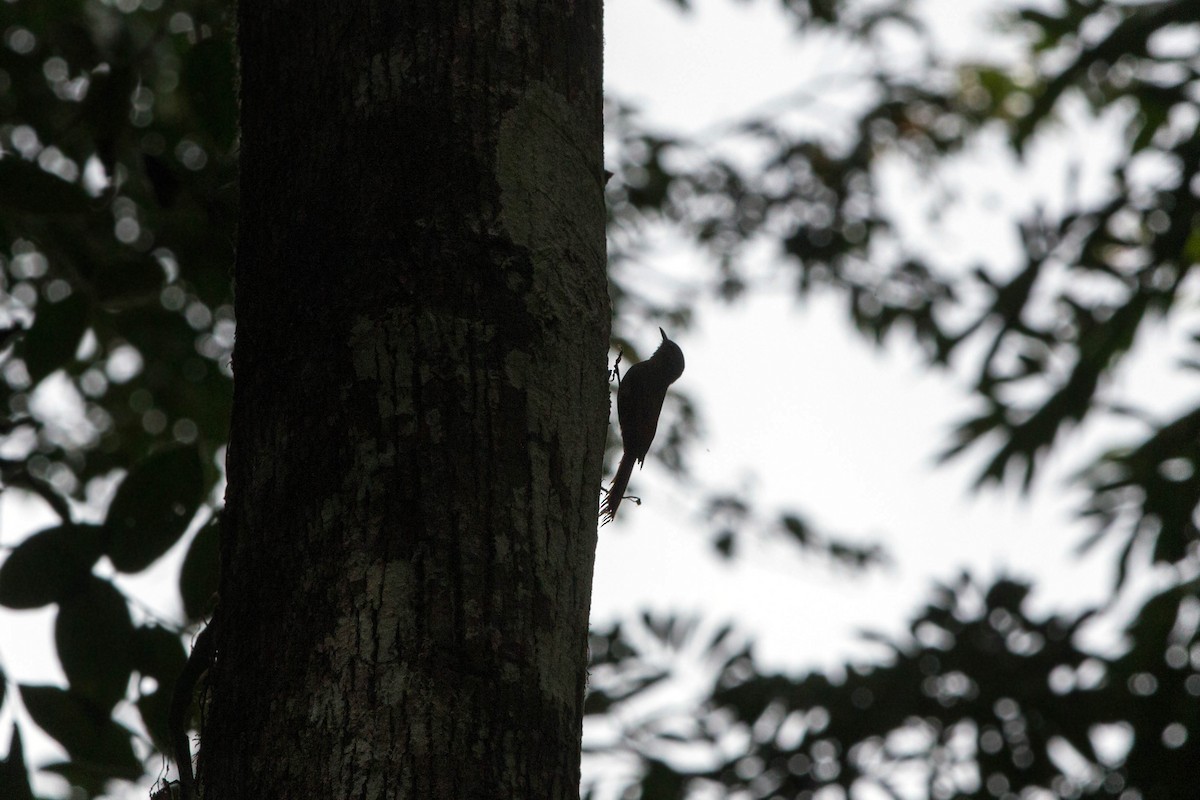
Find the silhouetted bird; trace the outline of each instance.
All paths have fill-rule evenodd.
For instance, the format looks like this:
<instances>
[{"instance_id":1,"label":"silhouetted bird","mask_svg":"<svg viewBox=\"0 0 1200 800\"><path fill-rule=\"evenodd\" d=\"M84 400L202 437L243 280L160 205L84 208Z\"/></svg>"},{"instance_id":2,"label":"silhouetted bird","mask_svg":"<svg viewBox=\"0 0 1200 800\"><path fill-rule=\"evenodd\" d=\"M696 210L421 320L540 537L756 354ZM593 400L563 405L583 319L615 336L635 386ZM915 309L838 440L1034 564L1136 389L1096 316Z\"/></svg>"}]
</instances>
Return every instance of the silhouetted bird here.
<instances>
[{"instance_id":1,"label":"silhouetted bird","mask_svg":"<svg viewBox=\"0 0 1200 800\"><path fill-rule=\"evenodd\" d=\"M601 512L606 524L614 519L629 482L634 462L643 463L655 435L660 414L669 386L679 378L684 370L684 357L680 348L666 336L661 327L662 343L648 360L629 366L623 377L618 374L619 387L617 396L618 416L623 448L623 455L615 477L607 493Z\"/></svg>"}]
</instances>

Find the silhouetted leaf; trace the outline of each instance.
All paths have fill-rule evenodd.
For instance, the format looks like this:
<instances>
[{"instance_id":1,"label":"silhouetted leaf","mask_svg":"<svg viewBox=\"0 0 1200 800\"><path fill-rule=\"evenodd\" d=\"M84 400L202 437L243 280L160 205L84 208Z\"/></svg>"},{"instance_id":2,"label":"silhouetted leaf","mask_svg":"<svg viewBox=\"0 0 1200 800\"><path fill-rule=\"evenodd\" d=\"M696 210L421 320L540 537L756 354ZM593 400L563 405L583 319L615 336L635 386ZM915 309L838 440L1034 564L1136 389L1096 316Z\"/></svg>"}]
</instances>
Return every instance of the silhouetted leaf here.
<instances>
[{"instance_id":1,"label":"silhouetted leaf","mask_svg":"<svg viewBox=\"0 0 1200 800\"><path fill-rule=\"evenodd\" d=\"M1020 609L1028 596L1030 589L1029 585L1006 579L1000 579L988 591L985 598L988 607L1015 611Z\"/></svg>"},{"instance_id":2,"label":"silhouetted leaf","mask_svg":"<svg viewBox=\"0 0 1200 800\"><path fill-rule=\"evenodd\" d=\"M51 763L40 768L46 772L57 774L70 783L75 790L89 797L96 797L106 795L106 789L113 778L109 767L76 760Z\"/></svg>"},{"instance_id":3,"label":"silhouetted leaf","mask_svg":"<svg viewBox=\"0 0 1200 800\"><path fill-rule=\"evenodd\" d=\"M80 109L89 126L95 145L96 154L111 175L116 165L118 143L123 131L128 128L132 96L139 82L139 76L131 64L118 62L105 69L93 70L90 76L91 83Z\"/></svg>"},{"instance_id":4,"label":"silhouetted leaf","mask_svg":"<svg viewBox=\"0 0 1200 800\"><path fill-rule=\"evenodd\" d=\"M665 800L684 797L685 777L666 763L657 759L647 759L644 773L641 779L641 798L661 798Z\"/></svg>"},{"instance_id":5,"label":"silhouetted leaf","mask_svg":"<svg viewBox=\"0 0 1200 800\"><path fill-rule=\"evenodd\" d=\"M116 568L123 572L137 572L146 568L170 548L186 530L202 499L204 489L202 469L198 452L194 447L169 449L148 457L134 467L120 485L109 510L105 526L110 535L107 553Z\"/></svg>"},{"instance_id":6,"label":"silhouetted leaf","mask_svg":"<svg viewBox=\"0 0 1200 800\"><path fill-rule=\"evenodd\" d=\"M218 586L220 530L219 519L215 518L199 531L189 547L181 569L179 582L185 613L190 620L199 620L210 612Z\"/></svg>"},{"instance_id":7,"label":"silhouetted leaf","mask_svg":"<svg viewBox=\"0 0 1200 800\"><path fill-rule=\"evenodd\" d=\"M172 737L169 721L170 706L172 700L170 687L160 684L151 691L141 693L135 704L146 728L155 746L163 753L171 754L173 746Z\"/></svg>"},{"instance_id":8,"label":"silhouetted leaf","mask_svg":"<svg viewBox=\"0 0 1200 800\"><path fill-rule=\"evenodd\" d=\"M61 601L55 625L55 642L60 661L73 691L93 701L100 708L109 709L126 695L133 660L132 645L133 627L125 599L108 581L89 576L80 588Z\"/></svg>"},{"instance_id":9,"label":"silhouetted leaf","mask_svg":"<svg viewBox=\"0 0 1200 800\"><path fill-rule=\"evenodd\" d=\"M42 169L36 164L14 155L0 156L0 209L44 216L83 213L91 210L91 200L79 185L70 183Z\"/></svg>"},{"instance_id":10,"label":"silhouetted leaf","mask_svg":"<svg viewBox=\"0 0 1200 800\"><path fill-rule=\"evenodd\" d=\"M77 766L93 771L97 774L131 780L140 776L142 772L140 763L134 755L130 740L130 732L110 718L107 710L73 692L50 686L21 685L19 689L23 704L36 724L61 744L68 752Z\"/></svg>"},{"instance_id":11,"label":"silhouetted leaf","mask_svg":"<svg viewBox=\"0 0 1200 800\"><path fill-rule=\"evenodd\" d=\"M167 715L174 686L186 663L186 654L178 635L164 628L152 627L141 627L135 630L133 651L134 667L144 676L152 677L157 684L153 690L140 690L137 705L144 723L160 749L169 752L171 746Z\"/></svg>"},{"instance_id":12,"label":"silhouetted leaf","mask_svg":"<svg viewBox=\"0 0 1200 800\"><path fill-rule=\"evenodd\" d=\"M126 259L104 263L97 269L92 281L95 288L97 300L100 305L110 309L119 309L152 299L157 301L159 292L165 282L165 274L161 266L150 257L135 259Z\"/></svg>"},{"instance_id":13,"label":"silhouetted leaf","mask_svg":"<svg viewBox=\"0 0 1200 800\"><path fill-rule=\"evenodd\" d=\"M173 682L182 671L187 659L187 653L179 635L165 628L153 626L141 626L134 630L132 643L133 665L141 674L154 677L160 683Z\"/></svg>"},{"instance_id":14,"label":"silhouetted leaf","mask_svg":"<svg viewBox=\"0 0 1200 800\"><path fill-rule=\"evenodd\" d=\"M0 353L4 350L25 331L24 327L16 323L12 323L0 328Z\"/></svg>"},{"instance_id":15,"label":"silhouetted leaf","mask_svg":"<svg viewBox=\"0 0 1200 800\"><path fill-rule=\"evenodd\" d=\"M584 715L596 715L608 713L612 706L616 704L618 699L601 690L590 689L587 693L584 706Z\"/></svg>"},{"instance_id":16,"label":"silhouetted leaf","mask_svg":"<svg viewBox=\"0 0 1200 800\"><path fill-rule=\"evenodd\" d=\"M222 37L212 37L197 43L187 54L181 76L183 88L197 113L218 145L224 148L232 143L237 130L237 107L232 89L236 80L234 52L229 39Z\"/></svg>"},{"instance_id":17,"label":"silhouetted leaf","mask_svg":"<svg viewBox=\"0 0 1200 800\"><path fill-rule=\"evenodd\" d=\"M17 353L24 362L34 384L74 358L81 338L87 328L89 303L85 295L80 292L76 292L56 303L43 298L37 305L35 319L18 346Z\"/></svg>"},{"instance_id":18,"label":"silhouetted leaf","mask_svg":"<svg viewBox=\"0 0 1200 800\"><path fill-rule=\"evenodd\" d=\"M735 543L735 537L732 531L725 529L718 533L713 543L714 548L720 556L726 559L730 559L734 555Z\"/></svg>"},{"instance_id":19,"label":"silhouetted leaf","mask_svg":"<svg viewBox=\"0 0 1200 800\"><path fill-rule=\"evenodd\" d=\"M102 540L99 528L95 526L66 524L35 533L18 545L0 567L0 604L15 609L30 609L57 602L67 597L87 580L94 564L102 552Z\"/></svg>"},{"instance_id":20,"label":"silhouetted leaf","mask_svg":"<svg viewBox=\"0 0 1200 800\"><path fill-rule=\"evenodd\" d=\"M173 206L179 194L183 182L176 175L174 169L161 159L143 152L142 159L144 172L149 183L156 201L160 207L168 208Z\"/></svg>"},{"instance_id":21,"label":"silhouetted leaf","mask_svg":"<svg viewBox=\"0 0 1200 800\"><path fill-rule=\"evenodd\" d=\"M29 781L28 771L24 758L22 741L20 731L14 722L8 752L4 760L0 762L0 796L6 800L34 800Z\"/></svg>"},{"instance_id":22,"label":"silhouetted leaf","mask_svg":"<svg viewBox=\"0 0 1200 800\"><path fill-rule=\"evenodd\" d=\"M782 517L781 522L785 530L800 546L805 546L811 543L812 536L812 532L806 522L799 517L793 514L789 514Z\"/></svg>"}]
</instances>

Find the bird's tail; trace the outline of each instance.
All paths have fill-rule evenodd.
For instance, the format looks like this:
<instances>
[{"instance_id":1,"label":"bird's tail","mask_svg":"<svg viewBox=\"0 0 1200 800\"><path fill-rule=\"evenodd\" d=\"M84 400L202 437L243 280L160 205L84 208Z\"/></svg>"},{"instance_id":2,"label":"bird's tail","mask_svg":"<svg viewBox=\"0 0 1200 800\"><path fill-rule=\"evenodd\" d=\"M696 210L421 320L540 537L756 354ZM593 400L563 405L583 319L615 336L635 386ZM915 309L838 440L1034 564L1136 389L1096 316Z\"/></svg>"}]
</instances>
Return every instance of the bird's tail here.
<instances>
[{"instance_id":1,"label":"bird's tail","mask_svg":"<svg viewBox=\"0 0 1200 800\"><path fill-rule=\"evenodd\" d=\"M614 519L618 508L623 498L630 479L635 460L632 454L626 452L623 456L615 477L608 491L601 510L602 524L606 524Z\"/></svg>"}]
</instances>

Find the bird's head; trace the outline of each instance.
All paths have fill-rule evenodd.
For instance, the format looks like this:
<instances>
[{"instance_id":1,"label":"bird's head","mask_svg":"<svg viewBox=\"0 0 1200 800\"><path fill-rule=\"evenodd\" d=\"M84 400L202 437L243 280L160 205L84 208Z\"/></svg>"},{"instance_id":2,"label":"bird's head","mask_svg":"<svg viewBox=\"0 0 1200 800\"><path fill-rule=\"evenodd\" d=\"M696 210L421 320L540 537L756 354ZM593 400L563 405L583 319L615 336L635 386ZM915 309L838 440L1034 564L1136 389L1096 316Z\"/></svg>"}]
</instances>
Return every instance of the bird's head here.
<instances>
[{"instance_id":1,"label":"bird's head","mask_svg":"<svg viewBox=\"0 0 1200 800\"><path fill-rule=\"evenodd\" d=\"M660 333L662 337L662 342L651 357L652 361L662 365L663 375L669 378L668 383L672 383L682 375L685 365L684 356L679 346L668 338L664 330L660 326Z\"/></svg>"}]
</instances>

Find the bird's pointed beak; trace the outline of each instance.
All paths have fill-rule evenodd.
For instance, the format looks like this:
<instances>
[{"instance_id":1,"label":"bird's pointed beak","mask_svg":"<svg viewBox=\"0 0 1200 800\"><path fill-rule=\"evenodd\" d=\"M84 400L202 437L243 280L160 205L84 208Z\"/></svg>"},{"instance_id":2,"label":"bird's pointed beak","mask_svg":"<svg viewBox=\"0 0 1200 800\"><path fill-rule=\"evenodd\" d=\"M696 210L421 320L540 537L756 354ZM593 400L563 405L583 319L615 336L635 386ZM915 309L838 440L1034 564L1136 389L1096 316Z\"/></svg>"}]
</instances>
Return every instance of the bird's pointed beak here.
<instances>
[{"instance_id":1,"label":"bird's pointed beak","mask_svg":"<svg viewBox=\"0 0 1200 800\"><path fill-rule=\"evenodd\" d=\"M666 335L664 330L660 327L659 329L662 336L663 342L667 341L667 335Z\"/></svg>"}]
</instances>

